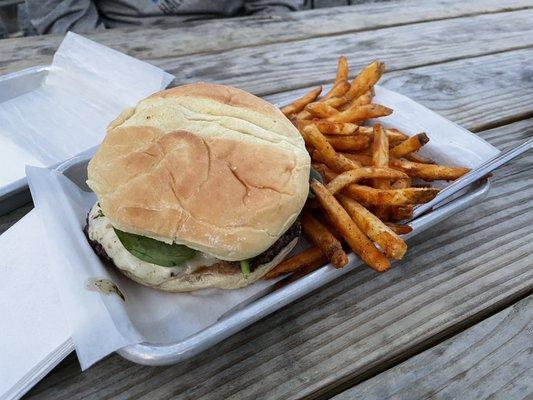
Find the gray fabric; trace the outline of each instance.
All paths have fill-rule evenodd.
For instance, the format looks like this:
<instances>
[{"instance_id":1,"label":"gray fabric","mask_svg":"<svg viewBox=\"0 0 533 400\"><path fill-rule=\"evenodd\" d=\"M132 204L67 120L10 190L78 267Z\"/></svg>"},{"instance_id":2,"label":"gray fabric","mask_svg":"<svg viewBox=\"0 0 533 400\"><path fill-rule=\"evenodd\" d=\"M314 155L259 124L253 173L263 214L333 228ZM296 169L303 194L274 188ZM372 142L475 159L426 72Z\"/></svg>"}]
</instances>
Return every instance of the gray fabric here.
<instances>
[{"instance_id":1,"label":"gray fabric","mask_svg":"<svg viewBox=\"0 0 533 400\"><path fill-rule=\"evenodd\" d=\"M7 38L7 29L6 29L4 24L2 18L0 18L0 39Z\"/></svg>"},{"instance_id":2,"label":"gray fabric","mask_svg":"<svg viewBox=\"0 0 533 400\"><path fill-rule=\"evenodd\" d=\"M90 0L27 0L29 18L32 26L38 34L59 33L64 33L70 30L80 33L88 32L104 28L102 22L99 17L95 4Z\"/></svg>"},{"instance_id":3,"label":"gray fabric","mask_svg":"<svg viewBox=\"0 0 533 400\"><path fill-rule=\"evenodd\" d=\"M26 0L31 24L37 33L41 34L54 33L64 33L70 30L80 33L122 26L176 26L182 21L212 18L232 17L239 15L262 14L271 14L288 11L296 11L302 4L304 0L153 0Z\"/></svg>"}]
</instances>

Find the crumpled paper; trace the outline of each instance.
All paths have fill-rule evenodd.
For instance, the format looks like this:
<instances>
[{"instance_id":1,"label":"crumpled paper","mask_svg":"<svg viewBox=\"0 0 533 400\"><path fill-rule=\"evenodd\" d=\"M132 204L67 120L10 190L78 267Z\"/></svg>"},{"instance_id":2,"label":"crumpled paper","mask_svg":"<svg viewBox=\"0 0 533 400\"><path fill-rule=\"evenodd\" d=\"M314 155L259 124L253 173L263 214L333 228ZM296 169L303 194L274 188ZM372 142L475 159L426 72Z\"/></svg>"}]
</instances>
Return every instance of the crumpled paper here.
<instances>
[{"instance_id":1,"label":"crumpled paper","mask_svg":"<svg viewBox=\"0 0 533 400\"><path fill-rule=\"evenodd\" d=\"M53 274L68 317L73 328L73 339L82 367L86 368L101 358L120 347L144 341L155 343L176 343L215 323L224 313L264 290L272 282L260 281L242 289L230 291L217 289L201 290L190 293L164 293L137 284L111 269L105 267L91 249L82 232L87 212L96 200L94 194L84 191L60 172L42 168L28 167L27 174L33 198L47 228L49 242L53 250ZM395 114L381 121L386 125L395 125L411 135L425 129L431 140L425 151L438 161L456 163L474 167L498 153L498 150L476 136L399 94L378 87L376 102L395 108ZM104 295L87 289L87 282L94 278L112 280L125 296L125 301L115 294ZM84 182L86 172L80 168L76 181Z\"/></svg>"}]
</instances>

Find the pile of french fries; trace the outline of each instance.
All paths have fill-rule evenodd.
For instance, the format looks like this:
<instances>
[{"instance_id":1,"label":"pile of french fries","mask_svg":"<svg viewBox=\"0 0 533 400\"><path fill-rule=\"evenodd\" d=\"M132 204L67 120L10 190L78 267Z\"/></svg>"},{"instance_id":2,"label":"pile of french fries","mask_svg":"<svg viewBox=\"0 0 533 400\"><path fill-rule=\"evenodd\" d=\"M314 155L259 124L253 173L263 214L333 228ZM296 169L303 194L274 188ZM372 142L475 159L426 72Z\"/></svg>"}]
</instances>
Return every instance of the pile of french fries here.
<instances>
[{"instance_id":1,"label":"pile of french fries","mask_svg":"<svg viewBox=\"0 0 533 400\"><path fill-rule=\"evenodd\" d=\"M321 179L311 178L310 189L314 196L304 207L302 219L303 230L314 246L285 260L266 275L265 279L272 279L291 272L293 277L300 277L328 263L340 269L348 263L347 252L352 251L374 270L382 272L390 268L390 260L400 260L406 253L407 245L400 235L411 232L411 227L401 221L408 221L412 218L414 206L432 200L439 191L425 183L414 185L413 180L429 182L437 180L454 180L469 172L467 168L438 165L417 153L430 140L424 132L410 137L396 129L386 128L375 122L376 118L389 115L394 111L389 108L372 102L374 95L374 87L384 72L384 64L378 61L371 62L350 83L348 63L345 57L340 56L336 78L330 90L320 98L323 88L319 86L281 110L299 129L311 157L313 169L318 172Z\"/></svg>"}]
</instances>

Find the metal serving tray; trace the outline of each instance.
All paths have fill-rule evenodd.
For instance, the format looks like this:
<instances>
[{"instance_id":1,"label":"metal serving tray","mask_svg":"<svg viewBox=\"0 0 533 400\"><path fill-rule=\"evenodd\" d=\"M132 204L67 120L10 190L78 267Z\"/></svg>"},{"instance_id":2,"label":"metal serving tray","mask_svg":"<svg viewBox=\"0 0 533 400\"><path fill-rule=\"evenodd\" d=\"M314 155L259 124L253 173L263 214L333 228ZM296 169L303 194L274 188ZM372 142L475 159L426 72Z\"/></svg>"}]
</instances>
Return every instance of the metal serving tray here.
<instances>
[{"instance_id":1,"label":"metal serving tray","mask_svg":"<svg viewBox=\"0 0 533 400\"><path fill-rule=\"evenodd\" d=\"M325 266L298 280L274 291L270 289L248 300L246 304L241 304L222 316L216 323L183 340L172 344L142 343L120 349L117 353L134 362L147 365L164 365L176 363L189 358L205 350L264 317L329 282L362 265L353 254L349 254L350 264L341 270ZM410 223L414 230L406 238L411 237L456 213L482 200L488 193L490 186L489 180L472 185L469 190L453 200L424 215L420 216ZM48 66L38 66L0 77L0 103L37 89L42 83L50 70ZM8 212L26 203L31 200L26 178L24 178L0 187L0 215ZM77 156L58 165L50 167L63 173L81 188L88 191L86 184L86 168L88 161L94 153L94 148L81 153Z\"/></svg>"},{"instance_id":2,"label":"metal serving tray","mask_svg":"<svg viewBox=\"0 0 533 400\"><path fill-rule=\"evenodd\" d=\"M39 66L26 69L5 75L0 76L0 103L4 102L30 92L40 87L44 81L49 71L50 66ZM31 198L27 183L27 179L25 177L0 187L0 216L19 207L29 202Z\"/></svg>"},{"instance_id":3,"label":"metal serving tray","mask_svg":"<svg viewBox=\"0 0 533 400\"><path fill-rule=\"evenodd\" d=\"M350 263L342 269L336 269L329 266L325 266L294 282L273 291L269 290L264 292L227 312L215 323L208 327L185 339L171 344L142 343L125 347L117 351L120 355L134 362L151 366L173 364L187 359L209 348L264 317L329 282L361 266L360 260L351 253L349 257ZM486 180L474 184L463 194L451 201L417 218L410 223L414 231L404 237L409 238L418 234L437 223L466 208L481 201L487 194L490 188L490 182ZM85 181L87 177L86 166L95 150L91 149L70 160L63 163L56 169L70 179L83 190L88 191Z\"/></svg>"}]
</instances>

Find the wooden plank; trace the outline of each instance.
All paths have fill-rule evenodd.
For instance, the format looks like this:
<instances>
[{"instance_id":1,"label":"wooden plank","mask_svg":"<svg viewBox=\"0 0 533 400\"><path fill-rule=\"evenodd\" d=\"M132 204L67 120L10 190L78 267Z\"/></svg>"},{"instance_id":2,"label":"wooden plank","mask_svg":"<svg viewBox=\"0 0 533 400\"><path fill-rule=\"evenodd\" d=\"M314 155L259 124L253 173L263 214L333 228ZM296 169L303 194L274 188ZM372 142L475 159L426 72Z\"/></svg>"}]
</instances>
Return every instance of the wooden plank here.
<instances>
[{"instance_id":1,"label":"wooden plank","mask_svg":"<svg viewBox=\"0 0 533 400\"><path fill-rule=\"evenodd\" d=\"M334 397L335 400L364 399L405 399L456 398L460 394L460 398L481 400L490 398L511 399L522 399L533 395L533 383L532 377L533 363L533 296L523 300L470 328L458 335L361 384Z\"/></svg>"},{"instance_id":2,"label":"wooden plank","mask_svg":"<svg viewBox=\"0 0 533 400\"><path fill-rule=\"evenodd\" d=\"M395 72L385 76L382 83L387 88L405 94L431 109L474 131L478 131L531 116L533 111L533 68L526 60L533 56L533 49L530 49L462 60L455 62Z\"/></svg>"},{"instance_id":3,"label":"wooden plank","mask_svg":"<svg viewBox=\"0 0 533 400\"><path fill-rule=\"evenodd\" d=\"M333 8L305 11L272 16L257 16L183 23L176 27L165 27L150 29L123 29L85 35L94 40L140 59L155 59L197 53L218 52L239 47L291 41L313 37L327 36L347 32L354 32L426 21L430 21L488 13L517 10L533 7L533 0L508 0L504 2L497 0L480 0L473 2L454 0L435 0L420 2L416 0L355 5L351 7ZM26 38L16 38L0 41L0 74L2 74L37 65L49 64L63 36L53 35Z\"/></svg>"},{"instance_id":4,"label":"wooden plank","mask_svg":"<svg viewBox=\"0 0 533 400\"><path fill-rule=\"evenodd\" d=\"M403 94L415 100L472 131L477 131L529 116L533 110L533 69L529 62L533 56L533 48L497 54L400 71L385 74L380 83L385 87ZM282 105L299 96L309 88L266 96L267 100Z\"/></svg>"},{"instance_id":5,"label":"wooden plank","mask_svg":"<svg viewBox=\"0 0 533 400\"><path fill-rule=\"evenodd\" d=\"M256 94L261 95L322 83L326 79L331 81L334 77L338 57L342 54L347 56L353 71L357 71L376 58L386 63L388 72L455 60L533 46L533 24L528 23L533 19L533 10L519 11L461 18L389 28L351 34L331 36L292 42L237 49L221 53L180 57L166 60L151 60L155 64L176 75L175 84L181 84L200 81L209 81L233 85Z\"/></svg>"},{"instance_id":6,"label":"wooden plank","mask_svg":"<svg viewBox=\"0 0 533 400\"><path fill-rule=\"evenodd\" d=\"M533 154L507 165L495 174L493 189L484 202L460 213L410 241L408 256L387 273L379 275L366 268L361 268L277 312L191 360L169 367L152 368L135 365L114 355L81 374L72 372L72 362L56 370L30 393L29 398L52 397L57 400L74 398L165 399L177 397L201 399L278 398L286 399L321 395L340 385L356 381L378 367L423 350L433 342L511 303L533 289L533 274L530 257L533 250L533 171L530 167L533 160ZM533 134L533 120L529 119L482 133L482 137L498 141L505 137L505 146L515 145Z\"/></svg>"}]
</instances>

